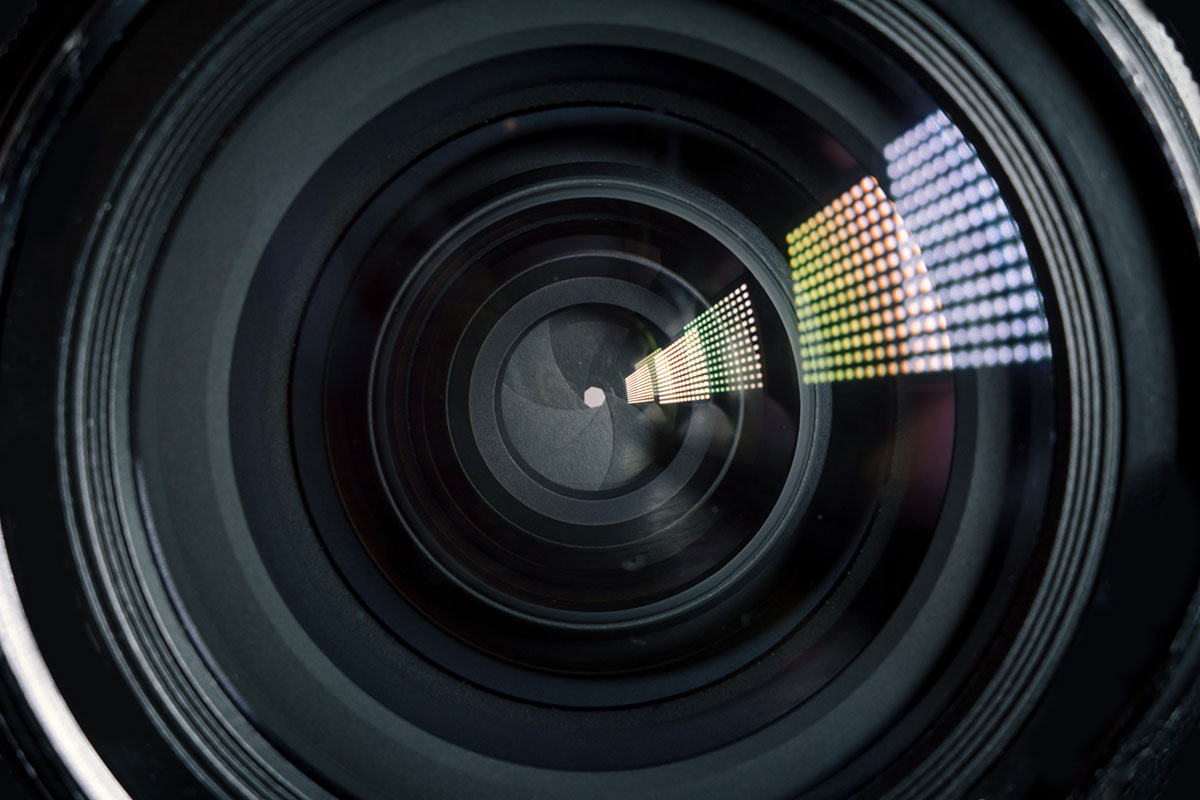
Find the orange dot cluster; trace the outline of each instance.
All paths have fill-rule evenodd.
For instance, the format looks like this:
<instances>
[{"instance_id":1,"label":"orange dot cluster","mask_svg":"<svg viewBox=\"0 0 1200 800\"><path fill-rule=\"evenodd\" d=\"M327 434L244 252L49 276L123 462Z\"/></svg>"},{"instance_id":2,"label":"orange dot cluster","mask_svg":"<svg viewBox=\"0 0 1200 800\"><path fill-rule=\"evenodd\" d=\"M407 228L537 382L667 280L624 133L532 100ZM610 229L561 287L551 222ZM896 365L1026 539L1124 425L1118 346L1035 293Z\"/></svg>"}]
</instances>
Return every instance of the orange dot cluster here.
<instances>
[{"instance_id":1,"label":"orange dot cluster","mask_svg":"<svg viewBox=\"0 0 1200 800\"><path fill-rule=\"evenodd\" d=\"M654 401L654 377L652 373L652 357L662 350L657 350L648 357L638 364L634 372L625 379L627 401L631 404L645 403Z\"/></svg>"},{"instance_id":2,"label":"orange dot cluster","mask_svg":"<svg viewBox=\"0 0 1200 800\"><path fill-rule=\"evenodd\" d=\"M876 179L867 176L787 235L805 383L822 383L948 369L953 366L943 310L917 243Z\"/></svg>"},{"instance_id":3,"label":"orange dot cluster","mask_svg":"<svg viewBox=\"0 0 1200 800\"><path fill-rule=\"evenodd\" d=\"M683 334L669 346L655 355L653 365L658 403L665 404L704 400L712 395L705 354L698 333L694 330L685 330Z\"/></svg>"}]
</instances>

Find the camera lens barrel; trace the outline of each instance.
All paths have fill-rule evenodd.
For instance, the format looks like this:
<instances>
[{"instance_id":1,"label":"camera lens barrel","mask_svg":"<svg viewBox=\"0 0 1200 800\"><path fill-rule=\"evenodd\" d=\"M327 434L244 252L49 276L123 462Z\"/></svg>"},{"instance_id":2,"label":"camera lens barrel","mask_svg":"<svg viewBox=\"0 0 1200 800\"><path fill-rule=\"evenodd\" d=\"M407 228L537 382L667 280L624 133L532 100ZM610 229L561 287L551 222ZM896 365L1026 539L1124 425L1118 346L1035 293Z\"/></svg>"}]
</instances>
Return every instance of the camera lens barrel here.
<instances>
[{"instance_id":1,"label":"camera lens barrel","mask_svg":"<svg viewBox=\"0 0 1200 800\"><path fill-rule=\"evenodd\" d=\"M0 486L0 714L27 792L95 797L772 797L1151 796L1196 708L1196 519L1185 320L1197 253L1197 89L1147 12L1099 0L1034 8L1020 3L893 0L786 3L321 0L200 4L169 1L34 9L0 60L13 99L0 117L1 418L6 454Z\"/></svg>"}]
</instances>

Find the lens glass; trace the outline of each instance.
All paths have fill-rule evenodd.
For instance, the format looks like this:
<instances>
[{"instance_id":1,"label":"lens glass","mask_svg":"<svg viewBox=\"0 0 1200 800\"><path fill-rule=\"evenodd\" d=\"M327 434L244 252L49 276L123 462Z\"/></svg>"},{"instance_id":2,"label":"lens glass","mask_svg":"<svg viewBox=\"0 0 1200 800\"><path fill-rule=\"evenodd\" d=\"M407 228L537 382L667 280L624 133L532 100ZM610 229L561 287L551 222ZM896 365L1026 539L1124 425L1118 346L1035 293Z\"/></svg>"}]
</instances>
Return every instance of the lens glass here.
<instances>
[{"instance_id":1,"label":"lens glass","mask_svg":"<svg viewBox=\"0 0 1200 800\"><path fill-rule=\"evenodd\" d=\"M874 177L829 133L809 122L802 138L822 145L813 170L842 191L805 185L738 140L686 119L649 111L587 105L522 113L476 128L437 147L396 177L351 229L316 288L300 344L302 359L325 365L324 374L296 383L295 392L322 392L321 446L302 458L327 459L354 537L404 600L453 637L516 664L584 673L626 672L680 660L738 637L746 615L779 632L810 611L842 574L867 537L906 542L888 585L905 587L941 516L960 422L962 376L987 370L1021 393L1033 374L1048 393L1050 346L1042 300L1017 226L975 150L941 110L929 113L882 148L887 173Z\"/></svg>"},{"instance_id":2,"label":"lens glass","mask_svg":"<svg viewBox=\"0 0 1200 800\"><path fill-rule=\"evenodd\" d=\"M354 62L375 31L351 26L256 100L255 116L207 162L174 235L149 289L139 335L137 421L148 513L176 591L208 653L270 731L319 762L344 745L327 732L403 720L437 739L519 763L574 771L668 765L783 725L827 751L812 775L860 754L900 712L936 717L1001 627L1054 497L1055 306L1022 210L1007 203L991 159L907 70L836 19L775 39L779 26L730 12L780 69L760 72L723 48L728 25L706 21L693 40L587 23L596 40L548 47L519 17L504 49L451 47L429 74L408 72L391 44L371 62ZM285 155L267 133L292 130L311 104L330 111ZM262 170L264 199L237 216L246 169ZM842 724L828 710L865 687L867 711ZM253 625L282 641L249 654L243 646ZM176 419L207 420L193 441L171 426ZM365 773L392 787L388 764L373 760ZM191 475L211 475L212 496L202 502ZM278 699L283 692L322 698L301 708ZM397 83L362 87L378 71Z\"/></svg>"}]
</instances>

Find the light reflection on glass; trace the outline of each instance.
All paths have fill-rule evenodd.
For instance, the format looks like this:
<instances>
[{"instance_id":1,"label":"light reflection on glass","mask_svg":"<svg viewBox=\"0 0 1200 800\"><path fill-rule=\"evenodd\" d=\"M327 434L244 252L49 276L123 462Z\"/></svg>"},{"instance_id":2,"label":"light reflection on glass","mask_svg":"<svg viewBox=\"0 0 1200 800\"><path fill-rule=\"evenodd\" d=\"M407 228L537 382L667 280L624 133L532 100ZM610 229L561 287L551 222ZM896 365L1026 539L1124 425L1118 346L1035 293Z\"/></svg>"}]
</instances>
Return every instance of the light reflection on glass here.
<instances>
[{"instance_id":1,"label":"light reflection on glass","mask_svg":"<svg viewBox=\"0 0 1200 800\"><path fill-rule=\"evenodd\" d=\"M950 342L945 333L946 322L920 249L891 202L873 177L860 181L791 233L787 234L805 380L814 383L877 377L942 368Z\"/></svg>"},{"instance_id":2,"label":"light reflection on glass","mask_svg":"<svg viewBox=\"0 0 1200 800\"><path fill-rule=\"evenodd\" d=\"M1042 301L1018 227L976 152L945 114L939 110L884 148L895 205L922 248L947 320L955 367L974 367L1045 360L1052 355Z\"/></svg>"},{"instance_id":3,"label":"light reflection on glass","mask_svg":"<svg viewBox=\"0 0 1200 800\"><path fill-rule=\"evenodd\" d=\"M1051 356L1047 322L1024 244L997 186L960 130L940 110L884 148L892 190L890 198L874 177L864 178L787 236L805 382L820 383L1044 360Z\"/></svg>"},{"instance_id":4,"label":"light reflection on glass","mask_svg":"<svg viewBox=\"0 0 1200 800\"><path fill-rule=\"evenodd\" d=\"M713 394L762 388L763 380L759 350L757 326L746 285L744 284L687 324L679 337L667 347L654 351L636 365L635 370L625 380L627 401L632 404L657 401L661 404L682 403L709 399Z\"/></svg>"}]
</instances>

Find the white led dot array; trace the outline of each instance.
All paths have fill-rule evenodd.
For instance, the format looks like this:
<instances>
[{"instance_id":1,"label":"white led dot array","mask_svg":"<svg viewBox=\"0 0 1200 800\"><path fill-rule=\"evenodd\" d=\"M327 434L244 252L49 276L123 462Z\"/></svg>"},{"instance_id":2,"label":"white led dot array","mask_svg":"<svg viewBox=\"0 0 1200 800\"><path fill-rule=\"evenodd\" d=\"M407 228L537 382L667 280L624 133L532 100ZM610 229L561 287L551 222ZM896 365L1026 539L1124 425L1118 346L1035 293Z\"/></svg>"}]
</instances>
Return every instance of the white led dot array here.
<instances>
[{"instance_id":1,"label":"white led dot array","mask_svg":"<svg viewBox=\"0 0 1200 800\"><path fill-rule=\"evenodd\" d=\"M653 363L651 358L647 358L638 364L634 372L625 379L627 401L631 404L645 403L654 401L654 376L652 372ZM656 349L655 353L661 352Z\"/></svg>"},{"instance_id":2,"label":"white led dot array","mask_svg":"<svg viewBox=\"0 0 1200 800\"><path fill-rule=\"evenodd\" d=\"M1050 359L1051 350L1042 300L1017 225L973 147L944 113L939 110L884 148L895 207L904 218L914 239L919 242L947 322L954 367L980 367Z\"/></svg>"},{"instance_id":3,"label":"white led dot array","mask_svg":"<svg viewBox=\"0 0 1200 800\"><path fill-rule=\"evenodd\" d=\"M707 400L715 393L761 389L763 384L757 324L746 285L743 284L685 326L682 334L666 348L656 350L637 364L634 371L626 379L626 398L632 404L656 401L666 404Z\"/></svg>"}]
</instances>

